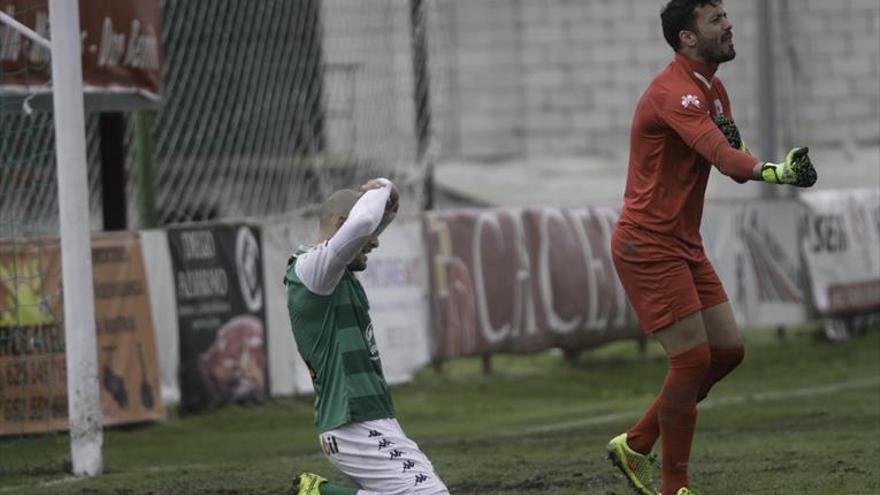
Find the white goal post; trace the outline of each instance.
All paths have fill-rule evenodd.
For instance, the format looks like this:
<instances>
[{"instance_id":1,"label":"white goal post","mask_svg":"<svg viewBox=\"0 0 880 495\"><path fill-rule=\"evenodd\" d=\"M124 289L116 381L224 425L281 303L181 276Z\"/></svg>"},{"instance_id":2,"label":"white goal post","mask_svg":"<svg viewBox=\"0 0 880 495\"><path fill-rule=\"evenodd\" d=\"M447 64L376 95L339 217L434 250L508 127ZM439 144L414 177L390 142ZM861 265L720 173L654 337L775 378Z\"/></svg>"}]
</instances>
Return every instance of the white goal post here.
<instances>
[{"instance_id":1,"label":"white goal post","mask_svg":"<svg viewBox=\"0 0 880 495\"><path fill-rule=\"evenodd\" d=\"M62 272L69 433L73 474L93 476L102 473L103 424L99 393L95 315L90 238L89 201L86 161L85 126L79 12L79 1L49 0L49 17L51 41L45 39L7 14L0 12L0 20L33 42L50 49L58 190Z\"/></svg>"}]
</instances>

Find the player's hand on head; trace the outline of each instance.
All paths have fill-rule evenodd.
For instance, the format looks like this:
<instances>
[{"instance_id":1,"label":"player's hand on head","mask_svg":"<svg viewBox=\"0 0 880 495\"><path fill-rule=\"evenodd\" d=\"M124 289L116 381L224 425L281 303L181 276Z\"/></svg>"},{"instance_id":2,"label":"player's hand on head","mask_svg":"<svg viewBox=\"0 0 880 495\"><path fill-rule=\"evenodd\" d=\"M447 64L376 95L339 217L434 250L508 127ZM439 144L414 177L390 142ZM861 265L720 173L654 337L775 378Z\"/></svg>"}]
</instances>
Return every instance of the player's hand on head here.
<instances>
[{"instance_id":1,"label":"player's hand on head","mask_svg":"<svg viewBox=\"0 0 880 495\"><path fill-rule=\"evenodd\" d=\"M383 188L384 184L381 180L377 179L370 179L359 188L362 194L370 190Z\"/></svg>"}]
</instances>

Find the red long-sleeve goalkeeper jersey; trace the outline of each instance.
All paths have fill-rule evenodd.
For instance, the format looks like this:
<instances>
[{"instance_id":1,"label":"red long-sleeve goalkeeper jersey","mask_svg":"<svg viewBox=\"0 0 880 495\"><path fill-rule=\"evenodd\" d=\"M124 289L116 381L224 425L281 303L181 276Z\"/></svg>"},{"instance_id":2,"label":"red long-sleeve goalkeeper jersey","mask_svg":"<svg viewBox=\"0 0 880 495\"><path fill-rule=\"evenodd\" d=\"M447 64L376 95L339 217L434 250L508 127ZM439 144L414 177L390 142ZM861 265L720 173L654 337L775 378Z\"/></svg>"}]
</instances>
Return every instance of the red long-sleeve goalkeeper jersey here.
<instances>
[{"instance_id":1,"label":"red long-sleeve goalkeeper jersey","mask_svg":"<svg viewBox=\"0 0 880 495\"><path fill-rule=\"evenodd\" d=\"M629 245L638 250L628 253L642 258L668 255L691 258L702 252L702 239L699 232L705 191L712 164L740 183L751 178L757 159L749 154L732 149L712 119L720 113L732 120L729 98L721 81L710 67L677 53L673 61L656 76L638 102L631 129L630 156L624 204L618 224L626 233Z\"/></svg>"}]
</instances>

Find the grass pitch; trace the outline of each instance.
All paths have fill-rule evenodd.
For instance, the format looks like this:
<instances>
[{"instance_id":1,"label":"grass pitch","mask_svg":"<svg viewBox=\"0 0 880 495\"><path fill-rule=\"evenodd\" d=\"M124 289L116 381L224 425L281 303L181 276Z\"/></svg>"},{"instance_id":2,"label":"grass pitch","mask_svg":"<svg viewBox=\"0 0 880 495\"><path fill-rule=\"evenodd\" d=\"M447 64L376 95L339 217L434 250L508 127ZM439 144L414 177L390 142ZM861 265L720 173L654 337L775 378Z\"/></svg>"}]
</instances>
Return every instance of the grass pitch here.
<instances>
[{"instance_id":1,"label":"grass pitch","mask_svg":"<svg viewBox=\"0 0 880 495\"><path fill-rule=\"evenodd\" d=\"M453 494L630 494L625 482L605 458L604 443L633 423L661 386L666 364L660 348L653 344L641 355L633 342L622 342L584 353L574 366L552 352L531 356L494 356L492 375L482 375L478 358L447 363L442 376L425 369L414 382L393 391L399 418L407 433L422 446ZM880 494L880 328L844 344L830 344L817 338L815 328L803 328L780 340L773 332L747 331L747 355L744 364L714 389L709 399L701 405L691 465L693 488L704 494ZM293 473L311 470L343 483L343 479L319 453L310 398L296 398L249 406L232 406L197 416L173 417L163 423L105 430L104 475L98 478L73 480L64 473L69 465L67 436L59 434L0 440L0 494L109 494L113 495L170 494L284 494Z\"/></svg>"}]
</instances>

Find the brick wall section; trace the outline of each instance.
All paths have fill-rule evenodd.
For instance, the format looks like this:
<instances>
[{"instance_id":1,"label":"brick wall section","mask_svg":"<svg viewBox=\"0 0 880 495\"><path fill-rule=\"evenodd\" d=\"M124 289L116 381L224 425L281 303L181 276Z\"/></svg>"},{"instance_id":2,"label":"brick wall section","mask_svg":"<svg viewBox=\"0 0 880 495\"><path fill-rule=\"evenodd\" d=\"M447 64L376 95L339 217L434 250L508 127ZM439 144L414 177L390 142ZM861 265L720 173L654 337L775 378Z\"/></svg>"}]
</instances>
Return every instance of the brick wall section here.
<instances>
[{"instance_id":1,"label":"brick wall section","mask_svg":"<svg viewBox=\"0 0 880 495\"><path fill-rule=\"evenodd\" d=\"M323 86L323 97L326 111L325 128L329 153L355 156L385 165L414 162L416 148L409 10L407 2L398 0L322 0L322 53L325 66Z\"/></svg>"},{"instance_id":2,"label":"brick wall section","mask_svg":"<svg viewBox=\"0 0 880 495\"><path fill-rule=\"evenodd\" d=\"M440 152L442 157L488 160L555 155L588 154L618 155L628 149L629 125L635 103L655 73L667 64L673 54L660 33L659 11L664 2L650 0L437 0L433 14L442 17L430 41L449 52L434 71L439 133L442 138ZM827 146L877 145L880 141L880 4L875 0L775 0L775 70L781 147L799 143ZM726 5L732 20L738 57L718 71L732 95L734 114L749 141L757 143L755 87L757 83L755 1L749 0Z\"/></svg>"}]
</instances>

